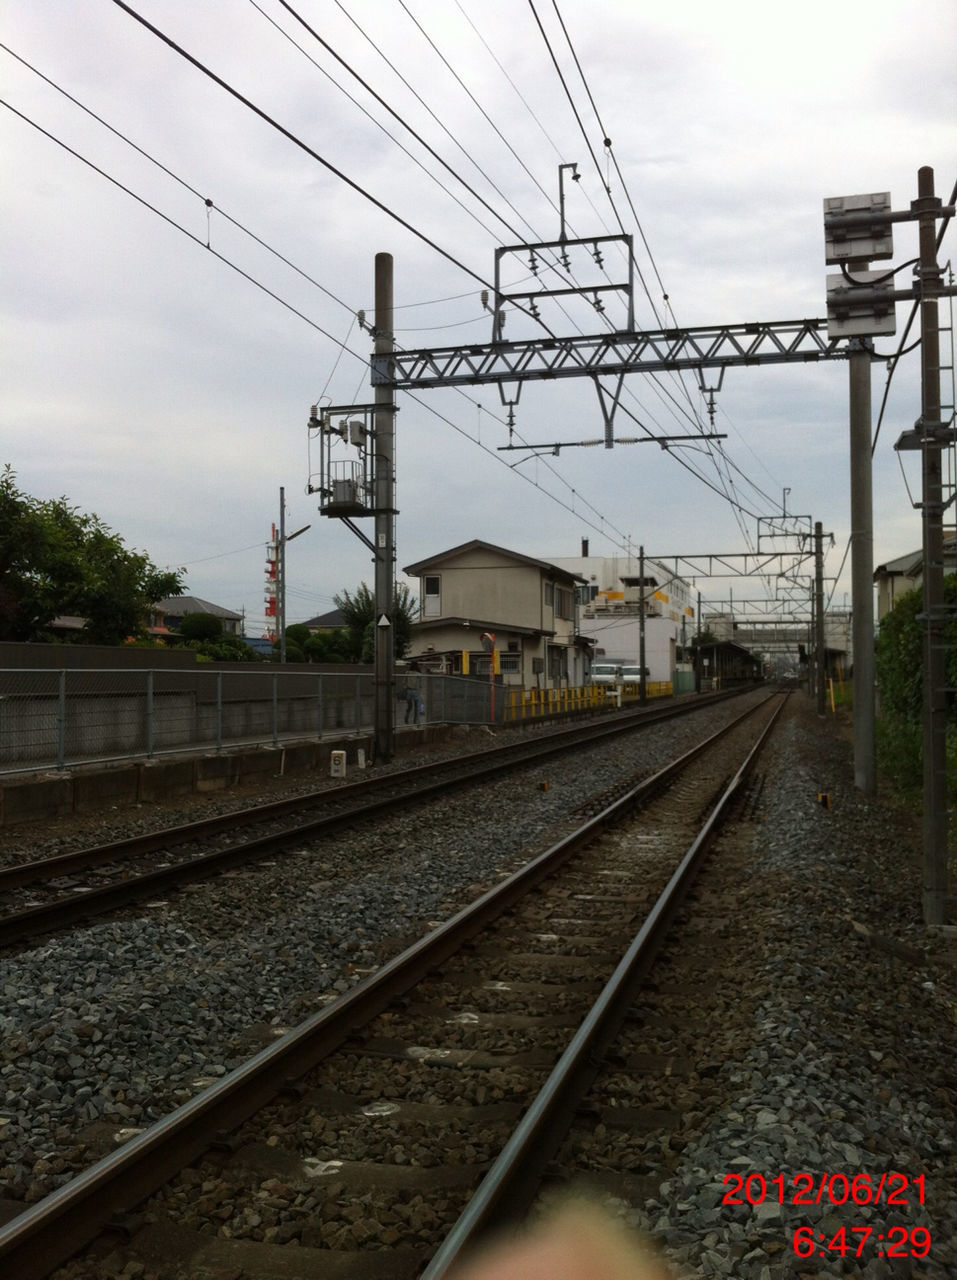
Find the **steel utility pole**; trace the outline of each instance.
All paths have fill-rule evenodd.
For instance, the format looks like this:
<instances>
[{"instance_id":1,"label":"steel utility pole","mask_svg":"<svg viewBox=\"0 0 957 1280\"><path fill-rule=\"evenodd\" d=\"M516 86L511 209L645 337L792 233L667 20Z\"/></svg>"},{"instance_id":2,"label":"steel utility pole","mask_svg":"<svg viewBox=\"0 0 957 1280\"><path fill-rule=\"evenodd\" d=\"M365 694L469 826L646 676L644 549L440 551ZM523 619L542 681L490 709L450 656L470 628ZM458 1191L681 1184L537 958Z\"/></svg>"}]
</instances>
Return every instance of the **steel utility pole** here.
<instances>
[{"instance_id":1,"label":"steel utility pole","mask_svg":"<svg viewBox=\"0 0 957 1280\"><path fill-rule=\"evenodd\" d=\"M277 604L280 653L280 663L286 663L286 544L308 530L312 526L306 525L290 535L285 535L285 510L284 487L280 487L280 524L277 554L278 600Z\"/></svg>"},{"instance_id":2,"label":"steel utility pole","mask_svg":"<svg viewBox=\"0 0 957 1280\"><path fill-rule=\"evenodd\" d=\"M376 616L375 625L375 749L377 762L391 761L394 751L394 580L395 480L394 457L395 403L393 386L386 382L375 387L375 524L374 547ZM391 358L394 350L393 307L393 257L387 253L378 253L375 258L375 322L374 352L377 363L391 370Z\"/></svg>"},{"instance_id":3,"label":"steel utility pole","mask_svg":"<svg viewBox=\"0 0 957 1280\"><path fill-rule=\"evenodd\" d=\"M849 340L849 423L853 662L854 757L856 787L870 795L876 792L875 683L873 583L872 425L871 384L872 336L896 333L893 291L886 278L868 269L871 262L893 256L892 218L888 191L825 199L825 263L841 266L841 275L828 275L828 336L846 336Z\"/></svg>"},{"instance_id":4,"label":"steel utility pole","mask_svg":"<svg viewBox=\"0 0 957 1280\"><path fill-rule=\"evenodd\" d=\"M639 683L640 703L645 704L647 700L646 680L645 676L646 654L646 632L645 613L646 607L644 557L644 549L642 544L639 548L639 577L640 581L639 592Z\"/></svg>"},{"instance_id":5,"label":"steel utility pole","mask_svg":"<svg viewBox=\"0 0 957 1280\"><path fill-rule=\"evenodd\" d=\"M937 295L941 283L936 246L936 220L941 205L934 193L934 170L923 166L918 173L918 198L911 207L919 214L919 283L923 294L920 301L922 397L919 430L922 454L922 502L924 663L923 668L923 771L924 805L923 828L923 912L926 925L945 924L948 826L947 817L946 739L947 705L944 639L942 443L945 429L941 419L939 323Z\"/></svg>"},{"instance_id":6,"label":"steel utility pole","mask_svg":"<svg viewBox=\"0 0 957 1280\"><path fill-rule=\"evenodd\" d=\"M823 717L826 710L826 701L825 690L827 665L823 589L823 524L817 521L814 527L815 568L814 609L816 627L817 675L817 713Z\"/></svg>"}]
</instances>

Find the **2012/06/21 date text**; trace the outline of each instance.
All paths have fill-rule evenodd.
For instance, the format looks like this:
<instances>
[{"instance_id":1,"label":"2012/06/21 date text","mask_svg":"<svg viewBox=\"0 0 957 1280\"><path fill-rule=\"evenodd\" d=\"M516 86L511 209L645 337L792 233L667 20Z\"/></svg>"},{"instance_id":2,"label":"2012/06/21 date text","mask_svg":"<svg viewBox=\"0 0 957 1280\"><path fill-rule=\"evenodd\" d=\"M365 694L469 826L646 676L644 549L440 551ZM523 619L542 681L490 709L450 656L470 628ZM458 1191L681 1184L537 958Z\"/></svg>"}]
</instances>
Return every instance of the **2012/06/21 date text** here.
<instances>
[{"instance_id":1,"label":"2012/06/21 date text","mask_svg":"<svg viewBox=\"0 0 957 1280\"><path fill-rule=\"evenodd\" d=\"M768 1178L757 1172L749 1174L729 1173L724 1176L723 1183L727 1189L722 1198L722 1205L760 1204L768 1200L799 1206L827 1204L837 1206L850 1203L860 1206L884 1204L889 1207L907 1207L911 1202L911 1189L914 1193L913 1202L922 1206L925 1202L925 1174L911 1178L899 1172L884 1172L878 1176L863 1173L851 1176L838 1173L824 1173L819 1176L803 1172L788 1177L783 1174Z\"/></svg>"},{"instance_id":2,"label":"2012/06/21 date text","mask_svg":"<svg viewBox=\"0 0 957 1280\"><path fill-rule=\"evenodd\" d=\"M879 1258L926 1258L930 1252L932 1244L930 1229L920 1226L912 1227L894 1226L882 1231L870 1226L839 1227L835 1232L822 1232L810 1226L801 1226L793 1232L792 1247L795 1254L802 1259L808 1259L816 1255L822 1258L832 1256L861 1258L867 1250L874 1250Z\"/></svg>"}]
</instances>

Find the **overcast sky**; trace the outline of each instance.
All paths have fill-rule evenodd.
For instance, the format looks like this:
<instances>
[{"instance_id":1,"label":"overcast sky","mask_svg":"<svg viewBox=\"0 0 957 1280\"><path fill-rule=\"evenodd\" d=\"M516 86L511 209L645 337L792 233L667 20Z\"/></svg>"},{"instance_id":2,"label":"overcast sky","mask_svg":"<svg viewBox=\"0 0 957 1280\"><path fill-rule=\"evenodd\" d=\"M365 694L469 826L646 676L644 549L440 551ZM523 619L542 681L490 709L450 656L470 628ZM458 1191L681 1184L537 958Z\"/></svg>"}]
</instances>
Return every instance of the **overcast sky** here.
<instances>
[{"instance_id":1,"label":"overcast sky","mask_svg":"<svg viewBox=\"0 0 957 1280\"><path fill-rule=\"evenodd\" d=\"M500 245L553 240L559 235L559 165L578 163L581 181L565 185L568 235L636 234L638 329L824 316L823 198L889 189L896 210L916 197L917 169L929 164L945 201L957 180L957 7L952 0L807 0L799 6L731 0L662 4L628 0L297 0L292 7L330 47L326 48L277 0L134 0L132 7L324 160L323 165L108 0L5 0L0 55L4 101L53 137L2 109L2 457L37 498L64 495L162 566L187 567L186 591L246 614L249 634L262 633L265 548L285 487L288 531L312 524L288 549L290 623L331 610L335 593L374 580L369 550L346 525L320 516L306 488L319 456L307 446L309 404L368 401L370 338L357 327L356 311L374 312L374 254L394 255L397 344L416 349L490 341L492 324L479 299ZM507 450L506 410L495 386L400 393L397 429L397 568L476 537L543 559L633 548L660 555L744 552L757 546L758 519L786 512L819 520L835 540L825 571L836 578L849 538L846 362L728 370L717 398L713 430L727 435L718 464L702 441L671 455L654 444L562 449L558 455ZM919 548L919 472L911 459L902 471L892 445L920 414L918 351L896 368L874 456L875 562ZM515 411L513 444L577 443L604 435L598 398L589 379L526 383ZM673 435L712 430L695 379L628 377L616 435ZM553 333L600 332L604 321L581 303L543 315ZM895 227L894 267L917 254L914 224ZM704 584L706 600L759 595L757 586ZM898 303L898 337L877 339L878 352L895 352L911 304ZM505 338L541 334L512 309ZM873 365L875 419L888 377L885 363ZM832 592L837 608L850 602L849 562ZM957 240L949 228L940 257L947 261ZM140 154L76 103L139 146Z\"/></svg>"}]
</instances>

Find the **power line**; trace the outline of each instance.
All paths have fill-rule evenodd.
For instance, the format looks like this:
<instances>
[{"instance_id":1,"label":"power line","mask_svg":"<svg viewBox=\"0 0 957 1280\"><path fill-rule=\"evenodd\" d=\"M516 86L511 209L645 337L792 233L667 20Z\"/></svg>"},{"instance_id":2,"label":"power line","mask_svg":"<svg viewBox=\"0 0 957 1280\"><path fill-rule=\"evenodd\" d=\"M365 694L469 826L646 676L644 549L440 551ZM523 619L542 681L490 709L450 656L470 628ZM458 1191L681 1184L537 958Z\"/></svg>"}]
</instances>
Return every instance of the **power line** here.
<instances>
[{"instance_id":1,"label":"power line","mask_svg":"<svg viewBox=\"0 0 957 1280\"><path fill-rule=\"evenodd\" d=\"M37 124L11 106L7 102L2 105L7 105L12 111L27 123L31 124L35 128L56 143L75 157L91 168L101 176L106 178L106 179L142 204L151 211L187 236L196 243L202 244L202 240L180 224L161 211L149 202L138 195L129 188L107 173L103 169L89 161L78 152L73 149ZM283 299L274 291L270 289L265 285L243 270L223 255L212 249L207 240L206 246L208 252L212 252L219 260L224 262L228 266L264 292L287 309L291 311L301 319L305 320L307 324L314 328L339 346L341 356L341 350L344 344L340 342L319 325ZM186 59L196 65L202 70L211 76L217 83L221 83L225 87L242 101L248 105L250 105L253 110L268 120L270 118L249 103L242 95L231 89L222 82L214 74L209 72L199 64L189 55L182 51L164 36L149 24L140 19L139 16L126 5L121 3L121 0L115 0L115 3L140 21L151 30L172 47L183 54ZM139 148L117 130L112 129L112 126L106 125L113 132L153 162L157 164L165 172L176 181L180 182L198 198L203 198L190 185L183 180L177 177L172 171L161 165L140 148ZM731 504L733 508L738 509L740 505L731 495L726 492L720 496L724 496ZM318 282L312 281L315 284L341 305L346 306L340 299L335 298L335 295L329 294L329 291L324 289ZM688 468L688 469L710 487L715 487L711 485L692 468ZM270 249L270 252L276 252L257 237L253 237L259 243ZM350 354L364 363L364 359L350 350ZM289 265L291 266L294 264L289 263L288 260L277 254L281 259ZM568 486L576 497L580 497L572 487ZM559 505L567 506L567 504L561 502L558 498L553 499L559 502ZM276 126L282 133L288 133L280 126ZM245 231L246 229L242 228L242 224L237 223L235 224ZM601 516L599 517L604 521L605 517ZM235 222L234 218L229 220ZM59 89L59 86L53 86L55 87ZM95 113L89 113L91 114L95 116ZM450 259L454 262L455 262L455 259ZM461 266L461 264L457 263L455 264ZM101 121L105 125L106 122ZM443 255L449 257L451 255ZM75 102L75 99L70 99ZM19 55L12 55L16 57ZM71 95L65 95L69 97ZM96 117L99 121L99 117ZM318 157L321 161L321 157ZM253 234L247 232L247 234ZM536 487L542 487L536 485Z\"/></svg>"},{"instance_id":2,"label":"power line","mask_svg":"<svg viewBox=\"0 0 957 1280\"><path fill-rule=\"evenodd\" d=\"M426 235L322 156L292 132L183 48L157 27L134 10L123 0L112 0L116 5L208 78L249 109L262 120L369 202L375 207L441 256L485 287L490 287L487 281Z\"/></svg>"},{"instance_id":3,"label":"power line","mask_svg":"<svg viewBox=\"0 0 957 1280\"><path fill-rule=\"evenodd\" d=\"M285 0L279 0L290 15L304 27L362 86L389 113L454 177L496 218L511 231L516 234L506 220L447 164L404 119L399 116L388 104ZM494 234L488 227L405 147L323 68L285 31L263 10L256 0L249 0L253 7L322 74L332 83L414 163L471 217L490 235Z\"/></svg>"},{"instance_id":4,"label":"power line","mask_svg":"<svg viewBox=\"0 0 957 1280\"><path fill-rule=\"evenodd\" d=\"M346 310L352 310L349 306L319 282L227 212L214 204L190 183L90 108L4 43L0 42L0 47L53 89L127 145L203 203L207 210L214 209L222 218L331 299ZM54 142L59 140L47 134ZM206 248L211 247L207 239ZM81 159L77 152L72 153Z\"/></svg>"},{"instance_id":5,"label":"power line","mask_svg":"<svg viewBox=\"0 0 957 1280\"><path fill-rule=\"evenodd\" d=\"M611 142L566 25L561 15L557 0L553 0L553 8L601 132L606 149L614 164L616 173L636 227L660 288L664 302L673 321L677 324L669 298L634 204L617 161ZM733 489L733 480L722 477L719 459L727 464L727 455L720 442L706 444L706 449L713 454L715 470L724 483ZM690 419L703 432L703 427L691 394L683 377L674 374L690 407ZM663 327L658 311L641 271L636 267L638 277L659 327ZM549 44L540 20L539 27L557 69L557 60ZM606 182L606 189L620 226L624 229ZM598 170L598 160L589 146L591 156ZM559 71L560 77L569 97L570 93ZM587 140L580 116L576 116ZM747 531L739 525L744 536L748 539ZM659 379L654 375L653 382L660 386Z\"/></svg>"},{"instance_id":6,"label":"power line","mask_svg":"<svg viewBox=\"0 0 957 1280\"><path fill-rule=\"evenodd\" d=\"M102 177L183 234L194 243L204 248L220 261L302 320L335 343L340 347L340 357L343 349L367 367L367 359L346 347L344 342L336 338L314 321L287 302L276 293L223 255L212 249L193 233L97 165L4 100L0 98L0 106L5 106L15 115ZM503 465L507 465L498 456L451 421L426 404L427 408L445 421L461 434L475 443L486 452L495 457ZM574 508L569 506L554 494L550 494L535 482L534 487L538 488L559 505L574 512ZM606 517L601 516L586 500L582 499L604 522ZM192 564L202 563L193 560ZM530 478L523 476L526 481ZM220 558L216 556L208 559Z\"/></svg>"},{"instance_id":7,"label":"power line","mask_svg":"<svg viewBox=\"0 0 957 1280\"><path fill-rule=\"evenodd\" d=\"M0 99L0 106L4 106L15 115L58 146L192 241L318 332L334 342L339 341L324 328L279 295L168 215L70 146L24 114L4 99Z\"/></svg>"},{"instance_id":8,"label":"power line","mask_svg":"<svg viewBox=\"0 0 957 1280\"><path fill-rule=\"evenodd\" d=\"M454 69L440 50L418 21L411 13L403 0L398 0L400 6L414 24L469 98L480 112L486 121L548 203L558 212L554 202L508 140L481 105L469 87ZM528 221L524 219L528 228L532 230Z\"/></svg>"}]
</instances>

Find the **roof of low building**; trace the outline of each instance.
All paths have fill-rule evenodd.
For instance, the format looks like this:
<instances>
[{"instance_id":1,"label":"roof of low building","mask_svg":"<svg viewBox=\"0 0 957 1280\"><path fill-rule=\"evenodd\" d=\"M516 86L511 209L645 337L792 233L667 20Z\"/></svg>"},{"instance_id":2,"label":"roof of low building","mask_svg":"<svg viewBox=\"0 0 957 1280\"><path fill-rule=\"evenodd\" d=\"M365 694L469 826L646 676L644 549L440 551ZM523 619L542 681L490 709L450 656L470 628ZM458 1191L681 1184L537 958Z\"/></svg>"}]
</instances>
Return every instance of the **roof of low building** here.
<instances>
[{"instance_id":1,"label":"roof of low building","mask_svg":"<svg viewBox=\"0 0 957 1280\"><path fill-rule=\"evenodd\" d=\"M155 611L174 616L184 616L191 613L198 613L209 614L219 618L233 620L242 620L241 614L194 596L179 596L169 597L156 603L153 607Z\"/></svg>"},{"instance_id":2,"label":"roof of low building","mask_svg":"<svg viewBox=\"0 0 957 1280\"><path fill-rule=\"evenodd\" d=\"M341 610L337 608L324 614L309 619L304 623L307 627L314 628L331 628L344 627L348 626L348 621Z\"/></svg>"},{"instance_id":3,"label":"roof of low building","mask_svg":"<svg viewBox=\"0 0 957 1280\"><path fill-rule=\"evenodd\" d=\"M900 557L888 561L875 567L874 576L883 575L900 575L908 577L916 577L922 572L923 562L923 549L918 549ZM943 540L943 557L945 565L957 563L957 541L953 534L945 534Z\"/></svg>"},{"instance_id":4,"label":"roof of low building","mask_svg":"<svg viewBox=\"0 0 957 1280\"><path fill-rule=\"evenodd\" d=\"M577 573L545 561L478 539L474 539L436 554L404 568L403 572L412 576L420 576L423 572L452 558L473 550L487 550L532 567L549 572L573 582L582 582L587 581Z\"/></svg>"}]
</instances>

